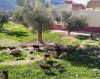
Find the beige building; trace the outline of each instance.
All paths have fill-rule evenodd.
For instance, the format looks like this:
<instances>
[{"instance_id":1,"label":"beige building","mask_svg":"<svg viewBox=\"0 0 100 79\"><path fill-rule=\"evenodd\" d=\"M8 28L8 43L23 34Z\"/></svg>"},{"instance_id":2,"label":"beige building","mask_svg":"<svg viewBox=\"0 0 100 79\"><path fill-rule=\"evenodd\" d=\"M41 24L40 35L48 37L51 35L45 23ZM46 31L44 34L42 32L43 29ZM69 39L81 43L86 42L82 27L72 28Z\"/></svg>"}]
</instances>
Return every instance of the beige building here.
<instances>
[{"instance_id":1,"label":"beige building","mask_svg":"<svg viewBox=\"0 0 100 79\"><path fill-rule=\"evenodd\" d=\"M100 27L100 11L73 11L73 15L82 15L86 17L87 17L88 23L90 27Z\"/></svg>"},{"instance_id":2,"label":"beige building","mask_svg":"<svg viewBox=\"0 0 100 79\"><path fill-rule=\"evenodd\" d=\"M90 0L87 4L87 8L89 8L95 10L100 10L100 0Z\"/></svg>"}]
</instances>

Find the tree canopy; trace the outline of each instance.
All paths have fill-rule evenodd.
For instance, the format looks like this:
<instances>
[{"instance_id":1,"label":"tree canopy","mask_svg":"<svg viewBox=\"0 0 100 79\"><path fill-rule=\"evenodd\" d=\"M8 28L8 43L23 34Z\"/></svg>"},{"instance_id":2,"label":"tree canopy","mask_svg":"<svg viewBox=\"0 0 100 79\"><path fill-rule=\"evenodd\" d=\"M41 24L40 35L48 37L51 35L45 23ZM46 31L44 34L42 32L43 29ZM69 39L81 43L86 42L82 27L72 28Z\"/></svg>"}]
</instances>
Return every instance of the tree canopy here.
<instances>
[{"instance_id":1,"label":"tree canopy","mask_svg":"<svg viewBox=\"0 0 100 79\"><path fill-rule=\"evenodd\" d=\"M0 32L2 30L4 23L7 23L8 21L8 16L6 11L0 11Z\"/></svg>"},{"instance_id":2,"label":"tree canopy","mask_svg":"<svg viewBox=\"0 0 100 79\"><path fill-rule=\"evenodd\" d=\"M62 12L63 21L68 32L68 34L69 36L71 31L72 32L74 30L81 28L83 28L88 25L87 20L88 19L84 16L80 16L82 15L78 16L72 15L72 13L68 12Z\"/></svg>"},{"instance_id":3,"label":"tree canopy","mask_svg":"<svg viewBox=\"0 0 100 79\"><path fill-rule=\"evenodd\" d=\"M46 7L42 4L40 0L24 0L23 3L20 4L24 4L20 6L15 12L14 17L16 21L23 24L28 27L32 26L31 27L35 30L32 31L38 31L38 32L39 40L38 38L39 42L42 42L42 33L43 31L47 31L51 28L52 24L52 21L49 13L48 12L48 7ZM20 3L20 2L21 1L17 2Z\"/></svg>"},{"instance_id":4,"label":"tree canopy","mask_svg":"<svg viewBox=\"0 0 100 79\"><path fill-rule=\"evenodd\" d=\"M70 19L68 21L68 26L67 27L68 33L70 36L70 32L74 30L78 30L77 29L86 27L88 25L86 17L80 16L74 16L70 17Z\"/></svg>"}]
</instances>

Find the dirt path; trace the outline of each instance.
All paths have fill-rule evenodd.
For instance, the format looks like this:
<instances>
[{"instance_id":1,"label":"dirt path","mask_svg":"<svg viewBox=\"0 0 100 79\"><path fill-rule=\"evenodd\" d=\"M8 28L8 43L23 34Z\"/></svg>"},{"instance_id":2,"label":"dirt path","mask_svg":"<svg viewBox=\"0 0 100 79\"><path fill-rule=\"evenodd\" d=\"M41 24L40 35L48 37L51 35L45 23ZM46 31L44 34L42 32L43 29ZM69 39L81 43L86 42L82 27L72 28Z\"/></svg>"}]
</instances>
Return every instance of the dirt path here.
<instances>
[{"instance_id":1,"label":"dirt path","mask_svg":"<svg viewBox=\"0 0 100 79\"><path fill-rule=\"evenodd\" d=\"M5 62L1 62L0 65L21 65L25 64L32 63L36 61L42 60L42 58L37 58L33 60L26 59L28 60L24 60L14 61Z\"/></svg>"},{"instance_id":2,"label":"dirt path","mask_svg":"<svg viewBox=\"0 0 100 79\"><path fill-rule=\"evenodd\" d=\"M72 35L81 35L90 36L90 33L88 31L87 33L81 32L71 32ZM65 33L67 34L68 32L67 31L55 30L51 30L51 32L54 32Z\"/></svg>"}]
</instances>

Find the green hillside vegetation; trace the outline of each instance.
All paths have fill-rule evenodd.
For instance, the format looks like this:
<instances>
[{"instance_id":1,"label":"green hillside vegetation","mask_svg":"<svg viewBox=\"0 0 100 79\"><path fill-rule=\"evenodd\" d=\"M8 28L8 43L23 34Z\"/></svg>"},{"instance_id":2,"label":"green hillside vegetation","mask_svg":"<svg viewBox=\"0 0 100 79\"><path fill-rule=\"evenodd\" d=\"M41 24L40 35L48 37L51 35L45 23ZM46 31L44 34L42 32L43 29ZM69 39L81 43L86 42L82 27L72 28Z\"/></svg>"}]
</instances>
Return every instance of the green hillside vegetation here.
<instances>
[{"instance_id":1,"label":"green hillside vegetation","mask_svg":"<svg viewBox=\"0 0 100 79\"><path fill-rule=\"evenodd\" d=\"M4 46L7 45L14 45L27 42L32 41L34 36L29 30L22 25L19 25L15 23L11 22L10 22L6 24L5 23L4 27L7 31L8 29L8 32L4 32L0 33L0 39L1 37L0 42L0 44Z\"/></svg>"},{"instance_id":2,"label":"green hillside vegetation","mask_svg":"<svg viewBox=\"0 0 100 79\"><path fill-rule=\"evenodd\" d=\"M43 61L40 61L26 65L12 66L0 66L0 70L4 70L4 69L9 71L9 75L10 79L100 79L100 71L98 70L96 71L90 68L78 65L76 66L77 65L72 65L69 61L61 60L54 60L57 61L59 63L63 64L64 68L65 67L64 71L61 71L54 68L50 69L55 73L49 74L45 73L39 66L38 64L41 63L43 63Z\"/></svg>"},{"instance_id":3,"label":"green hillside vegetation","mask_svg":"<svg viewBox=\"0 0 100 79\"><path fill-rule=\"evenodd\" d=\"M89 36L79 35L81 36L75 35L77 36L66 36L68 35L64 33L50 32L44 32L43 35L43 39L44 43L57 43L67 45L78 45L76 44L87 46L88 48L87 50L83 50L86 52L82 53L84 52L77 53L79 52L74 52L70 53L69 57L68 58L64 60L65 59L56 59L55 57L51 57L51 60L58 64L61 64L63 68L64 69L57 69L53 67L51 69L52 73L47 73L42 69L40 68L39 64L43 63L44 65L46 62L47 61L40 59L42 60L38 60L31 63L19 65L0 65L0 71L5 70L7 70L9 74L9 79L100 79L100 58L95 57L95 51L98 51L100 46L100 40L99 36L94 38L93 41L91 41L89 40ZM22 25L17 24L12 22L9 22L3 26L6 31L7 32L1 32L0 35L0 45L3 46L14 46L25 43L29 43L33 41L33 42L37 41L38 38L37 33L34 33L34 34L29 31L30 30L26 28ZM9 56L6 52L2 52L1 50L0 55L0 63L7 61L16 61L16 58L10 55ZM28 58L29 57L26 50L22 50L22 60L24 60ZM35 52L31 55L34 56L36 56L43 57L44 53L45 52Z\"/></svg>"}]
</instances>

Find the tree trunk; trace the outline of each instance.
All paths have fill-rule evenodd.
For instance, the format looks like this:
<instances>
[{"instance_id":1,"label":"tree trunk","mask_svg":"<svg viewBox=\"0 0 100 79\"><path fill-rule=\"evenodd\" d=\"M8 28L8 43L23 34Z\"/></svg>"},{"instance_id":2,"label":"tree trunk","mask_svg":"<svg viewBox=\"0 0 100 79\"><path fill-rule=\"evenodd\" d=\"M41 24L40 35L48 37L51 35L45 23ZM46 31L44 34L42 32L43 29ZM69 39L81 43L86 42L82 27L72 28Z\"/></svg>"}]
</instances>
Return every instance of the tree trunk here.
<instances>
[{"instance_id":1,"label":"tree trunk","mask_svg":"<svg viewBox=\"0 0 100 79\"><path fill-rule=\"evenodd\" d=\"M43 43L42 38L42 27L39 27L38 30L38 43L44 44Z\"/></svg>"},{"instance_id":2,"label":"tree trunk","mask_svg":"<svg viewBox=\"0 0 100 79\"><path fill-rule=\"evenodd\" d=\"M71 31L69 29L68 32L68 36L70 36Z\"/></svg>"},{"instance_id":3,"label":"tree trunk","mask_svg":"<svg viewBox=\"0 0 100 79\"><path fill-rule=\"evenodd\" d=\"M3 23L1 23L0 26L0 33L2 31Z\"/></svg>"}]
</instances>

